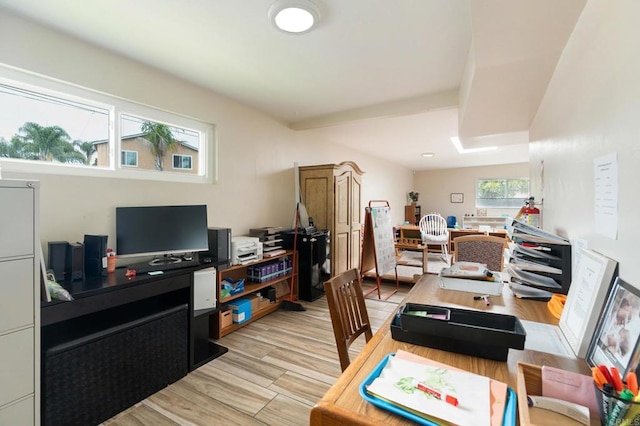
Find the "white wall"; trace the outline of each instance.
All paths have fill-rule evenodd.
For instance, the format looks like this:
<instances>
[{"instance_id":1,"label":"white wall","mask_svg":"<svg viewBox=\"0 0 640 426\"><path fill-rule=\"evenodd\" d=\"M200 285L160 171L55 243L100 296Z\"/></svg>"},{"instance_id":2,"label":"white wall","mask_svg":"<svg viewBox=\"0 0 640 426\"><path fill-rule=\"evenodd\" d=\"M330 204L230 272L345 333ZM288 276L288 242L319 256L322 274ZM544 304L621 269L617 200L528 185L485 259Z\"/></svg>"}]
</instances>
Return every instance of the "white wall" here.
<instances>
[{"instance_id":1,"label":"white wall","mask_svg":"<svg viewBox=\"0 0 640 426\"><path fill-rule=\"evenodd\" d=\"M516 163L496 166L472 167L415 172L414 177L414 190L420 193L419 205L421 205L423 215L432 212L437 212L444 217L451 216L456 216L458 222L462 227L462 218L466 215L477 215L475 203L475 184L478 179L503 178L520 178L529 176L529 163ZM514 216L518 213L518 209L487 209L487 216L499 216L503 214ZM463 193L464 203L450 203L450 193Z\"/></svg>"},{"instance_id":2,"label":"white wall","mask_svg":"<svg viewBox=\"0 0 640 426\"><path fill-rule=\"evenodd\" d=\"M55 240L81 241L85 233L109 235L110 245L115 243L115 206L131 205L207 203L209 226L232 227L234 235L246 234L251 227L272 226L291 227L295 209L293 164L297 161L299 166L354 161L366 172L363 178L363 200L386 199L393 205L402 206L414 180L410 170L350 149L344 146L306 139L264 114L216 94L145 66L26 21L0 10L3 33L10 36L0 38L0 63L48 76L215 124L219 159L219 179L217 184L183 184L133 180L3 172L2 178L27 178L41 180L41 238L43 242ZM393 212L402 221L403 211L399 208Z\"/></svg>"},{"instance_id":3,"label":"white wall","mask_svg":"<svg viewBox=\"0 0 640 426\"><path fill-rule=\"evenodd\" d=\"M640 3L636 0L589 0L564 52L531 128L531 175L536 183L535 196L544 199L544 226L547 230L563 234L573 240L586 239L589 247L620 262L620 277L640 288L640 278L634 269L640 240L640 227L636 224L640 209L638 182L640 174L640 58L638 47L640 36ZM615 240L599 234L594 222L594 159L616 152L619 165L618 235Z\"/></svg>"}]
</instances>

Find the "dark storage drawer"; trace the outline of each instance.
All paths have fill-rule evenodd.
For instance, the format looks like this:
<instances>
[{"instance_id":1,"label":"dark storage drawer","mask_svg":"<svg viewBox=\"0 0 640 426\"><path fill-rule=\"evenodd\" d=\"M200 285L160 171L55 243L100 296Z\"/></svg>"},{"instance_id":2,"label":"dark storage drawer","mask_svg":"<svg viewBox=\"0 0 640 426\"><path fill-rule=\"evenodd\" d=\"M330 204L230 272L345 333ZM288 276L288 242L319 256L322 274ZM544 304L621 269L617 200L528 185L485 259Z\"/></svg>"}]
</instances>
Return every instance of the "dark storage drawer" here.
<instances>
[{"instance_id":1,"label":"dark storage drawer","mask_svg":"<svg viewBox=\"0 0 640 426\"><path fill-rule=\"evenodd\" d=\"M184 304L153 313L84 335L77 333L73 339L62 341L49 347L44 347L42 374L43 379L42 420L44 425L94 425L106 420L186 375L188 370L188 304Z\"/></svg>"},{"instance_id":2,"label":"dark storage drawer","mask_svg":"<svg viewBox=\"0 0 640 426\"><path fill-rule=\"evenodd\" d=\"M524 349L526 331L517 317L513 316L487 312L409 303L400 308L391 325L392 337L396 340L479 357L501 361L507 361L509 348ZM409 312L427 313L428 316L413 315Z\"/></svg>"}]
</instances>

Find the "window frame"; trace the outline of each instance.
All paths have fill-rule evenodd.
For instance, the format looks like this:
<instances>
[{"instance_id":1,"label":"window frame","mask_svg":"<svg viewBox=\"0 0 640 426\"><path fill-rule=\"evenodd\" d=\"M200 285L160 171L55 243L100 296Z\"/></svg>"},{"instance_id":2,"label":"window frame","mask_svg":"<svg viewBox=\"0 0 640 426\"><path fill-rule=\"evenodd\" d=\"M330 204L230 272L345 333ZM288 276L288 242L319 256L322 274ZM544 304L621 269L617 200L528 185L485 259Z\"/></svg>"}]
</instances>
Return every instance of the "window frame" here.
<instances>
[{"instance_id":1,"label":"window frame","mask_svg":"<svg viewBox=\"0 0 640 426\"><path fill-rule=\"evenodd\" d=\"M193 156L188 154L172 154L172 169L177 170L193 170ZM176 168L175 165L175 157L181 157L181 164L185 156L186 157L190 158L190 167L186 168L187 167L182 167Z\"/></svg>"},{"instance_id":2,"label":"window frame","mask_svg":"<svg viewBox=\"0 0 640 426\"><path fill-rule=\"evenodd\" d=\"M121 167L132 168L137 168L138 166L138 151L130 150L120 150L121 158L120 156ZM135 165L125 164L122 157L125 154L135 154Z\"/></svg>"},{"instance_id":3,"label":"window frame","mask_svg":"<svg viewBox=\"0 0 640 426\"><path fill-rule=\"evenodd\" d=\"M0 167L7 172L55 174L62 175L103 177L190 183L216 183L218 176L217 139L215 135L215 126L186 116L120 98L104 93L62 81L53 79L0 64L0 82L27 90L108 109L110 113L109 126L109 166L99 167L65 163L42 162L9 158L0 158ZM185 128L196 131L200 134L198 162L198 174L177 173L166 170L161 172L124 166L121 163L121 137L119 124L122 114L135 116L171 126Z\"/></svg>"},{"instance_id":4,"label":"window frame","mask_svg":"<svg viewBox=\"0 0 640 426\"><path fill-rule=\"evenodd\" d=\"M478 190L481 182L490 181L505 181L505 191L509 189L508 181L519 181L523 180L528 181L529 193L531 189L531 181L529 177L501 177L499 178L477 178L475 186L475 207L482 209L519 209L528 195L520 197L507 198L506 196L503 198L496 198L496 200L518 200L518 205L513 202L514 205L507 205L503 204L499 205L491 205L479 204L479 200L486 200L489 198L480 198Z\"/></svg>"}]
</instances>

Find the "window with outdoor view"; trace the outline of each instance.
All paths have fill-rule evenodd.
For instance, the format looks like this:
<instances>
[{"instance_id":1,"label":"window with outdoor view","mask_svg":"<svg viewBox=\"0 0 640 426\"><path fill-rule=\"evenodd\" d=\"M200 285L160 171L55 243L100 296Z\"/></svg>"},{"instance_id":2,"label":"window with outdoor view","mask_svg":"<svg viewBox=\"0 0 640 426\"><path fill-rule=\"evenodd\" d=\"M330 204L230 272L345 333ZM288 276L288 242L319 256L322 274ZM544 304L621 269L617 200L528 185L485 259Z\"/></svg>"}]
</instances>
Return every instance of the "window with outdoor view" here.
<instances>
[{"instance_id":1,"label":"window with outdoor view","mask_svg":"<svg viewBox=\"0 0 640 426\"><path fill-rule=\"evenodd\" d=\"M92 175L192 182L213 182L215 175L215 144L212 125L167 112L44 78L0 67L0 139L0 165L8 170L21 171L31 170L60 174Z\"/></svg>"},{"instance_id":2,"label":"window with outdoor view","mask_svg":"<svg viewBox=\"0 0 640 426\"><path fill-rule=\"evenodd\" d=\"M189 170L192 169L192 156L188 155L173 155L173 168L176 169L185 169Z\"/></svg>"},{"instance_id":3,"label":"window with outdoor view","mask_svg":"<svg viewBox=\"0 0 640 426\"><path fill-rule=\"evenodd\" d=\"M476 189L476 207L481 208L518 208L522 206L524 200L529 197L529 178L501 178L499 179L478 179Z\"/></svg>"},{"instance_id":4,"label":"window with outdoor view","mask_svg":"<svg viewBox=\"0 0 640 426\"><path fill-rule=\"evenodd\" d=\"M96 151L94 141L105 140L108 147L110 132L109 121L110 113L109 108L92 103L62 98L0 83L0 146L0 157L39 162L47 162L78 165L96 166ZM109 163L107 158L103 166L108 167Z\"/></svg>"},{"instance_id":5,"label":"window with outdoor view","mask_svg":"<svg viewBox=\"0 0 640 426\"><path fill-rule=\"evenodd\" d=\"M121 154L121 163L123 166L132 167L137 167L138 165L138 153L135 151L130 151L122 150Z\"/></svg>"}]
</instances>

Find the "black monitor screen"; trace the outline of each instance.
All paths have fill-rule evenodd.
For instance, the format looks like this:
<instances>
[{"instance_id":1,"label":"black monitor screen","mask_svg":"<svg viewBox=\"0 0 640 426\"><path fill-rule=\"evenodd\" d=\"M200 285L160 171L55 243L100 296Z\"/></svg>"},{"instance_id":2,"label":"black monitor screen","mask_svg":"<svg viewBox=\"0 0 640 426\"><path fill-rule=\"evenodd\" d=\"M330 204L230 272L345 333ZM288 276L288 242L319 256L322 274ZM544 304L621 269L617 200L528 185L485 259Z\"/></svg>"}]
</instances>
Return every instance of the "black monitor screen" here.
<instances>
[{"instance_id":1,"label":"black monitor screen","mask_svg":"<svg viewBox=\"0 0 640 426\"><path fill-rule=\"evenodd\" d=\"M202 251L208 250L207 212L206 205L186 205L182 206L119 207L116 208L116 237L117 243L116 250L118 255L164 255Z\"/></svg>"}]
</instances>

